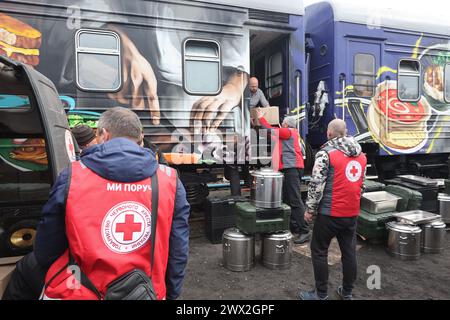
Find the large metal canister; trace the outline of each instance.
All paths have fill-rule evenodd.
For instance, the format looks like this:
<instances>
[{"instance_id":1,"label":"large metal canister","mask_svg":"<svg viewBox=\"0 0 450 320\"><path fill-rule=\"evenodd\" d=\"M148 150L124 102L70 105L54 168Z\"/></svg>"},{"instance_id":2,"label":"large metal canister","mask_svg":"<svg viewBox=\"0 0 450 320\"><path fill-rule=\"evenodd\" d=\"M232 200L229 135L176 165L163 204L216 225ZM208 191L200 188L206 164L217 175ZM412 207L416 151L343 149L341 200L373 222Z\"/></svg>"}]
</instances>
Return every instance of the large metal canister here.
<instances>
[{"instance_id":1,"label":"large metal canister","mask_svg":"<svg viewBox=\"0 0 450 320\"><path fill-rule=\"evenodd\" d=\"M271 234L267 234L263 235L262 244L262 261L263 265L271 269L285 269L290 267L291 260L292 246L292 241L293 235L288 231L279 233Z\"/></svg>"},{"instance_id":2,"label":"large metal canister","mask_svg":"<svg viewBox=\"0 0 450 320\"><path fill-rule=\"evenodd\" d=\"M246 271L250 270L254 265L255 255L255 244L254 237L250 235L247 235L241 232L236 228L231 228L224 231L223 236L223 266L230 270L239 272Z\"/></svg>"},{"instance_id":3,"label":"large metal canister","mask_svg":"<svg viewBox=\"0 0 450 320\"><path fill-rule=\"evenodd\" d=\"M252 172L251 198L254 203L257 207L270 209L273 208L277 208L281 207L282 203L282 197L283 179L284 175L280 172L273 171L272 169L263 168L263 169L256 171Z\"/></svg>"},{"instance_id":4,"label":"large metal canister","mask_svg":"<svg viewBox=\"0 0 450 320\"><path fill-rule=\"evenodd\" d=\"M421 235L422 231L420 227L412 225L403 224L399 222L393 221L387 223L386 226L389 232L388 239L388 243L387 248L389 253L398 258L402 260L415 260L420 257Z\"/></svg>"},{"instance_id":5,"label":"large metal canister","mask_svg":"<svg viewBox=\"0 0 450 320\"><path fill-rule=\"evenodd\" d=\"M446 226L444 222L440 220L423 225L422 228L422 235L421 248L423 252L428 253L440 253L444 248L445 239L446 233Z\"/></svg>"},{"instance_id":6,"label":"large metal canister","mask_svg":"<svg viewBox=\"0 0 450 320\"><path fill-rule=\"evenodd\" d=\"M443 223L450 223L450 194L441 193L438 195L439 209L439 214L441 215Z\"/></svg>"}]
</instances>

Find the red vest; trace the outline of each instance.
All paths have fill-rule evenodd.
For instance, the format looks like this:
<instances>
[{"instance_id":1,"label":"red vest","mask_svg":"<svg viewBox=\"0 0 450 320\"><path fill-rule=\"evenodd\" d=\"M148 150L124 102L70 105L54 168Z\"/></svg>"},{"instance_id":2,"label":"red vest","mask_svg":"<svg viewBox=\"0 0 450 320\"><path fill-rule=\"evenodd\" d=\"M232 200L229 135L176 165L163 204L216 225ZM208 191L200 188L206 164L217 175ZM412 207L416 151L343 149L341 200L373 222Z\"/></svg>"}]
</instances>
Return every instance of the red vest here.
<instances>
[{"instance_id":1,"label":"red vest","mask_svg":"<svg viewBox=\"0 0 450 320\"><path fill-rule=\"evenodd\" d=\"M326 184L320 204L319 209L319 214L335 217L354 217L359 215L360 209L361 188L364 180L364 175L367 161L366 156L362 153L356 157L349 157L339 150L329 147L323 149L328 152L330 163Z\"/></svg>"},{"instance_id":2,"label":"red vest","mask_svg":"<svg viewBox=\"0 0 450 320\"><path fill-rule=\"evenodd\" d=\"M108 285L123 274L135 269L142 269L151 277L158 299L164 299L166 295L165 279L169 249L169 238L172 224L177 182L176 171L161 164L157 171L159 191L157 228L154 253L153 270L150 276L151 206L151 179L130 183L123 183L107 180L99 176L79 162L72 163L72 172L66 207L66 232L70 250L76 262L98 290L103 297ZM97 299L96 295L78 282L79 276L76 271L74 275L67 269L68 259L68 250L50 267L46 277L44 293L44 299Z\"/></svg>"},{"instance_id":3,"label":"red vest","mask_svg":"<svg viewBox=\"0 0 450 320\"><path fill-rule=\"evenodd\" d=\"M272 166L275 171L291 168L295 168L304 169L304 161L303 156L300 145L300 138L298 130L289 128L291 135L289 139L285 140L279 138L279 134L277 129L272 129L274 139L275 147L272 154Z\"/></svg>"}]
</instances>

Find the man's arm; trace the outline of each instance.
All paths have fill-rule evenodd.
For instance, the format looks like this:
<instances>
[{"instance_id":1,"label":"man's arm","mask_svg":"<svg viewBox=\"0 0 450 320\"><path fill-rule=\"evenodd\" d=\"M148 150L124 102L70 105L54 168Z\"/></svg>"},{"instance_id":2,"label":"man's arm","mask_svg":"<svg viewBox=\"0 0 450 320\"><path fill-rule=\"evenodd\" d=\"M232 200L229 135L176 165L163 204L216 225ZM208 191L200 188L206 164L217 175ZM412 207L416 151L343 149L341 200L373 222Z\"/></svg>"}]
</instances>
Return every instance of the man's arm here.
<instances>
[{"instance_id":1,"label":"man's arm","mask_svg":"<svg viewBox=\"0 0 450 320\"><path fill-rule=\"evenodd\" d=\"M58 177L50 192L49 198L43 209L41 218L37 228L36 238L34 244L34 251L37 262L44 268L48 267L62 255L68 246L68 241L66 236L65 223L65 201L69 180L69 170L65 169Z\"/></svg>"},{"instance_id":2,"label":"man's arm","mask_svg":"<svg viewBox=\"0 0 450 320\"><path fill-rule=\"evenodd\" d=\"M189 203L187 202L185 189L180 180L177 180L177 187L174 212L170 237L168 262L166 276L166 285L167 291L166 298L172 300L178 298L181 292L186 267L188 259L189 247L189 223L188 223L190 208Z\"/></svg>"},{"instance_id":3,"label":"man's arm","mask_svg":"<svg viewBox=\"0 0 450 320\"><path fill-rule=\"evenodd\" d=\"M308 187L308 193L306 203L307 211L311 213L317 213L318 208L321 200L323 196L323 192L325 187L329 168L329 157L327 151L319 151L316 156L314 167L312 173L311 180Z\"/></svg>"},{"instance_id":4,"label":"man's arm","mask_svg":"<svg viewBox=\"0 0 450 320\"><path fill-rule=\"evenodd\" d=\"M280 139L285 140L289 139L291 136L291 131L287 128L280 128L272 127L267 121L264 117L259 118L260 125L267 129L272 130L270 129L276 130L278 131Z\"/></svg>"},{"instance_id":5,"label":"man's arm","mask_svg":"<svg viewBox=\"0 0 450 320\"><path fill-rule=\"evenodd\" d=\"M261 89L258 88L259 100L260 105L263 107L269 107L270 105Z\"/></svg>"}]
</instances>

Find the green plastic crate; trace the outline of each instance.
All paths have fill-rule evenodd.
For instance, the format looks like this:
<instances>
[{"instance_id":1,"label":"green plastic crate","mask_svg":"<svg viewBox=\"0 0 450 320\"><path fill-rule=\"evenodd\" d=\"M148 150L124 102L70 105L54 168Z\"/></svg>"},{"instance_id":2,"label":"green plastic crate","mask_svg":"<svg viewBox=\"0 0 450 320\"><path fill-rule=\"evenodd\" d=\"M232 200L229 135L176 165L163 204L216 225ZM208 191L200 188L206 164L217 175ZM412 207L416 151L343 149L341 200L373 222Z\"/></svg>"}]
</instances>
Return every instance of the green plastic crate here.
<instances>
[{"instance_id":1,"label":"green plastic crate","mask_svg":"<svg viewBox=\"0 0 450 320\"><path fill-rule=\"evenodd\" d=\"M365 190L363 191L368 192L383 191L385 188L385 184L376 181L370 180L365 180L364 182Z\"/></svg>"},{"instance_id":2,"label":"green plastic crate","mask_svg":"<svg viewBox=\"0 0 450 320\"><path fill-rule=\"evenodd\" d=\"M361 209L358 219L357 228L357 233L364 238L373 242L382 242L386 240L387 236L387 230L385 224L396 219L393 214L397 212L393 212L378 214L372 214Z\"/></svg>"},{"instance_id":3,"label":"green plastic crate","mask_svg":"<svg viewBox=\"0 0 450 320\"><path fill-rule=\"evenodd\" d=\"M417 210L421 207L422 201L422 195L420 192L405 187L394 185L388 185L385 190L385 191L398 196L402 198L398 202L396 210L399 212L409 211L413 210Z\"/></svg>"},{"instance_id":4,"label":"green plastic crate","mask_svg":"<svg viewBox=\"0 0 450 320\"><path fill-rule=\"evenodd\" d=\"M445 182L445 192L446 194L450 194L450 179L446 179Z\"/></svg>"},{"instance_id":5,"label":"green plastic crate","mask_svg":"<svg viewBox=\"0 0 450 320\"><path fill-rule=\"evenodd\" d=\"M275 209L263 209L255 207L251 202L241 202L236 204L236 227L242 232L247 234L268 233L272 233L289 230L290 228L290 217L291 211L289 205L283 204L281 208Z\"/></svg>"}]
</instances>

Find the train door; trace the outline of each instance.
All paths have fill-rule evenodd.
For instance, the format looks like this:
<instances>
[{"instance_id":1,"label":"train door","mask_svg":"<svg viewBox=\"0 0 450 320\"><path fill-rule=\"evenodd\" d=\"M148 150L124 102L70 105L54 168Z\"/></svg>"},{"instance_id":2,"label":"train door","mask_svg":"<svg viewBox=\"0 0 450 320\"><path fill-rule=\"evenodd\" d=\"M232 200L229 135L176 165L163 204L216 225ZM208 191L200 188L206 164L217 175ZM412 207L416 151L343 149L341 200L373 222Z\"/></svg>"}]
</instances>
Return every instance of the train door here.
<instances>
[{"instance_id":1,"label":"train door","mask_svg":"<svg viewBox=\"0 0 450 320\"><path fill-rule=\"evenodd\" d=\"M348 81L346 89L341 91L345 96L346 106L347 107L343 108L342 117L346 122L350 134L355 136L359 142L369 142L371 139L367 115L367 111L372 99L375 95L377 84L377 73L380 68L381 62L381 43L367 40L349 39L348 44L347 66L349 66L347 73L351 77L347 77Z\"/></svg>"}]
</instances>

